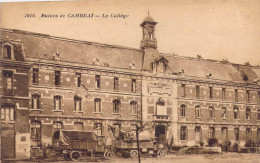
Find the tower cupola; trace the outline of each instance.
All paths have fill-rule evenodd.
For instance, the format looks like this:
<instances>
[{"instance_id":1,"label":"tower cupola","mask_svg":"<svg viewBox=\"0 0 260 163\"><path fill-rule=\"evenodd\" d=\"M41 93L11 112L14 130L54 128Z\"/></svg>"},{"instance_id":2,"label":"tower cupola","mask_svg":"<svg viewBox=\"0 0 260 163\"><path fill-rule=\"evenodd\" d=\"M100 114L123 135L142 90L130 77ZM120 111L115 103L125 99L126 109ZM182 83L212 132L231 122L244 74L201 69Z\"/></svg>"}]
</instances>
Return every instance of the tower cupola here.
<instances>
[{"instance_id":1,"label":"tower cupola","mask_svg":"<svg viewBox=\"0 0 260 163\"><path fill-rule=\"evenodd\" d=\"M158 23L156 22L155 22L153 18L149 15L149 11L148 14L144 19L142 23L139 25L142 27L143 31L143 37L141 41L141 49L143 49L151 47L155 49L157 49L157 41L156 41L154 33L156 24Z\"/></svg>"}]
</instances>

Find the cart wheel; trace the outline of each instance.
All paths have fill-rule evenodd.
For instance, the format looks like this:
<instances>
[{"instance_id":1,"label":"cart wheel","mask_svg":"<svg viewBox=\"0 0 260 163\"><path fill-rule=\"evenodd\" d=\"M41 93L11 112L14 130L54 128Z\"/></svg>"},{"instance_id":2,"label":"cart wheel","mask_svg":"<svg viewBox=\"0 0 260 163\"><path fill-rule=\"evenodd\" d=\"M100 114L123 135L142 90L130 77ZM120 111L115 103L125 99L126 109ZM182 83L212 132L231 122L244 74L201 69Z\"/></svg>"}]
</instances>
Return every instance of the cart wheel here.
<instances>
[{"instance_id":1,"label":"cart wheel","mask_svg":"<svg viewBox=\"0 0 260 163\"><path fill-rule=\"evenodd\" d=\"M104 154L104 158L106 159L110 159L114 157L114 153L110 151L106 151Z\"/></svg>"},{"instance_id":2,"label":"cart wheel","mask_svg":"<svg viewBox=\"0 0 260 163\"><path fill-rule=\"evenodd\" d=\"M166 155L166 151L162 149L162 150L159 151L159 156L161 157L165 157Z\"/></svg>"},{"instance_id":3,"label":"cart wheel","mask_svg":"<svg viewBox=\"0 0 260 163\"><path fill-rule=\"evenodd\" d=\"M78 161L80 159L81 155L78 151L72 151L70 154L70 159L73 161Z\"/></svg>"},{"instance_id":4,"label":"cart wheel","mask_svg":"<svg viewBox=\"0 0 260 163\"><path fill-rule=\"evenodd\" d=\"M66 161L70 161L70 157L69 154L64 154L64 158Z\"/></svg>"},{"instance_id":5,"label":"cart wheel","mask_svg":"<svg viewBox=\"0 0 260 163\"><path fill-rule=\"evenodd\" d=\"M152 154L152 157L155 157L153 158L157 157L157 154Z\"/></svg>"},{"instance_id":6,"label":"cart wheel","mask_svg":"<svg viewBox=\"0 0 260 163\"><path fill-rule=\"evenodd\" d=\"M130 155L132 158L137 158L138 156L138 151L136 150L131 150Z\"/></svg>"}]
</instances>

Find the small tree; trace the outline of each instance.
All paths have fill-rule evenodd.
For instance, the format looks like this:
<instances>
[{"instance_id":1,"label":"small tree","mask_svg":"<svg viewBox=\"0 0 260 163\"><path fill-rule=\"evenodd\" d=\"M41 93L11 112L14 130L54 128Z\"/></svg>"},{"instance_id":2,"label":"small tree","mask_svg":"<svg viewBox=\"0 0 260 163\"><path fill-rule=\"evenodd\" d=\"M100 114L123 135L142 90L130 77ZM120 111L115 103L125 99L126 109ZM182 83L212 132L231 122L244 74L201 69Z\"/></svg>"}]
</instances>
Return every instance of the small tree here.
<instances>
[{"instance_id":1,"label":"small tree","mask_svg":"<svg viewBox=\"0 0 260 163\"><path fill-rule=\"evenodd\" d=\"M218 144L218 140L215 138L209 138L208 141L208 145L211 147L213 147L217 145Z\"/></svg>"}]
</instances>

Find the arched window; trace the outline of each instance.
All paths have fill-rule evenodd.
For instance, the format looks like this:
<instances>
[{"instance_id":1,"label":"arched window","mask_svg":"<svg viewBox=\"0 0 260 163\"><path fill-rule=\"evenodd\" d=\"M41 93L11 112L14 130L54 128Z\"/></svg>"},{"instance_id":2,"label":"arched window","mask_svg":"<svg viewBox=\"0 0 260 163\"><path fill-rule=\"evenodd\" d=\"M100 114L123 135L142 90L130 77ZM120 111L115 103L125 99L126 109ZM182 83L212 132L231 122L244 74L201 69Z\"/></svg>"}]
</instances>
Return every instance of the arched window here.
<instances>
[{"instance_id":1,"label":"arched window","mask_svg":"<svg viewBox=\"0 0 260 163\"><path fill-rule=\"evenodd\" d=\"M180 116L185 117L186 115L186 105L182 104L180 107Z\"/></svg>"},{"instance_id":2,"label":"arched window","mask_svg":"<svg viewBox=\"0 0 260 163\"><path fill-rule=\"evenodd\" d=\"M237 106L235 106L233 110L234 114L234 119L238 119L239 117L239 110Z\"/></svg>"},{"instance_id":3,"label":"arched window","mask_svg":"<svg viewBox=\"0 0 260 163\"><path fill-rule=\"evenodd\" d=\"M33 94L32 97L32 102L31 100L32 104L32 109L40 109L40 95L36 94Z\"/></svg>"},{"instance_id":4,"label":"arched window","mask_svg":"<svg viewBox=\"0 0 260 163\"><path fill-rule=\"evenodd\" d=\"M122 102L118 99L114 99L116 100L113 100L113 113L120 113L121 103Z\"/></svg>"},{"instance_id":5,"label":"arched window","mask_svg":"<svg viewBox=\"0 0 260 163\"><path fill-rule=\"evenodd\" d=\"M201 116L200 110L200 106L197 105L195 108L195 118L200 118Z\"/></svg>"},{"instance_id":6,"label":"arched window","mask_svg":"<svg viewBox=\"0 0 260 163\"><path fill-rule=\"evenodd\" d=\"M214 107L210 106L209 109L209 118L214 118Z\"/></svg>"},{"instance_id":7,"label":"arched window","mask_svg":"<svg viewBox=\"0 0 260 163\"><path fill-rule=\"evenodd\" d=\"M4 45L3 50L3 57L7 59L12 59L12 50L11 52L12 48L10 45Z\"/></svg>"},{"instance_id":8,"label":"arched window","mask_svg":"<svg viewBox=\"0 0 260 163\"><path fill-rule=\"evenodd\" d=\"M61 103L62 97L60 96L54 96L54 110L61 110Z\"/></svg>"},{"instance_id":9,"label":"arched window","mask_svg":"<svg viewBox=\"0 0 260 163\"><path fill-rule=\"evenodd\" d=\"M74 99L74 110L77 111L82 111L82 105L81 107L82 104L81 99L82 101L81 97L75 96Z\"/></svg>"},{"instance_id":10,"label":"arched window","mask_svg":"<svg viewBox=\"0 0 260 163\"><path fill-rule=\"evenodd\" d=\"M136 101L132 101L130 102L131 110L132 114L135 115L138 113L138 103Z\"/></svg>"},{"instance_id":11,"label":"arched window","mask_svg":"<svg viewBox=\"0 0 260 163\"><path fill-rule=\"evenodd\" d=\"M187 127L185 126L181 126L180 131L180 140L187 140Z\"/></svg>"},{"instance_id":12,"label":"arched window","mask_svg":"<svg viewBox=\"0 0 260 163\"><path fill-rule=\"evenodd\" d=\"M94 112L99 113L103 112L102 111L101 108L101 99L99 98L95 98L94 101Z\"/></svg>"},{"instance_id":13,"label":"arched window","mask_svg":"<svg viewBox=\"0 0 260 163\"><path fill-rule=\"evenodd\" d=\"M251 111L249 107L246 109L246 120L250 120L251 116Z\"/></svg>"}]
</instances>

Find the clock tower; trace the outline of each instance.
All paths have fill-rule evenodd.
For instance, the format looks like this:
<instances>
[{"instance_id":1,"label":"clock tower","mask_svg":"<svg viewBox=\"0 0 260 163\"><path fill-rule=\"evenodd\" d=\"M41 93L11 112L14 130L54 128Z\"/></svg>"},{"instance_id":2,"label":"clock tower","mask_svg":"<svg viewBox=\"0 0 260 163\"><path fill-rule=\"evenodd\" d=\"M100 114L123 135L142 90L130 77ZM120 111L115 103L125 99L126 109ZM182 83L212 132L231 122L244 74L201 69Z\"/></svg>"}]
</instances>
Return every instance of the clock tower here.
<instances>
[{"instance_id":1,"label":"clock tower","mask_svg":"<svg viewBox=\"0 0 260 163\"><path fill-rule=\"evenodd\" d=\"M142 27L143 31L143 37L141 43L141 49L149 48L150 47L156 49L157 49L157 42L154 35L155 27L157 23L158 22L155 22L153 18L149 15L149 11L148 14L140 25Z\"/></svg>"}]
</instances>

